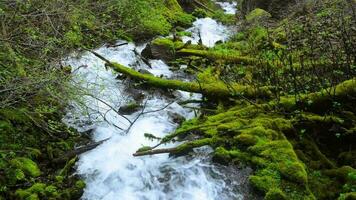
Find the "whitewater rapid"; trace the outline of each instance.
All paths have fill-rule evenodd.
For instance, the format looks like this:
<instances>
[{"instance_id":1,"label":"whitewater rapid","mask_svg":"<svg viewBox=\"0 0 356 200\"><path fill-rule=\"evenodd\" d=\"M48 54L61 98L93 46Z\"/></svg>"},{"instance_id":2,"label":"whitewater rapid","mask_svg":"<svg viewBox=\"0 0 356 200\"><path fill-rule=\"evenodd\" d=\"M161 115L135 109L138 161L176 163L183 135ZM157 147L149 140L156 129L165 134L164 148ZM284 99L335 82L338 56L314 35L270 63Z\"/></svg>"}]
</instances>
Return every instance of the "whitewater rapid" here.
<instances>
[{"instance_id":1,"label":"whitewater rapid","mask_svg":"<svg viewBox=\"0 0 356 200\"><path fill-rule=\"evenodd\" d=\"M76 128L80 131L92 130L92 137L94 141L108 140L93 150L81 155L77 165L77 173L87 182L82 199L87 200L121 200L188 200L243 199L243 192L246 181L246 175L248 171L237 173L234 168L212 164L210 156L211 151L210 147L203 147L195 150L195 156L188 155L176 158L170 157L166 154L140 157L132 157L133 153L142 146L154 146L159 142L147 139L144 134L149 133L158 137L162 137L174 131L178 126L174 121L174 116L181 116L187 119L197 116L193 110L182 107L176 102L191 99L200 99L201 95L178 91L174 92L174 96L167 96L158 91L146 91L138 89L132 82L125 80L120 80L115 72L110 69L106 69L103 62L92 54L88 52L76 57L72 57L64 62L73 67L73 84L77 86L80 99L72 103L64 120L69 125ZM150 60L151 68L136 54L142 51L146 44L139 45L130 43L111 48L105 46L94 50L109 60L132 68L136 70L144 69L157 76L162 76L168 78L174 78L174 74L166 63L160 60ZM211 47L217 42L227 40L231 33L227 27L210 18L198 19L188 31L193 32L192 37L182 38L186 41L190 39L193 43L198 40L197 36L199 31L204 45ZM142 93L144 109L123 117L117 113L119 108L135 100L132 90ZM179 143L160 146L160 148L175 146ZM127 41L118 41L119 45ZM193 104L189 106L199 106Z\"/></svg>"}]
</instances>

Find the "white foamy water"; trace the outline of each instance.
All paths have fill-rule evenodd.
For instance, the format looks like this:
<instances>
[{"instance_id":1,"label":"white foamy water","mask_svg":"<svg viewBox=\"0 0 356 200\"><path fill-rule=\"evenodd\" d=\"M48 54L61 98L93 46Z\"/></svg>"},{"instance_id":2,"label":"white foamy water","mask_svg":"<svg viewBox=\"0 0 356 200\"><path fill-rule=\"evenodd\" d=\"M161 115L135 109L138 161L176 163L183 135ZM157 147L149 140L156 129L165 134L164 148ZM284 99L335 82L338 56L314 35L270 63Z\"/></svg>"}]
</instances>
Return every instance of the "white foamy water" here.
<instances>
[{"instance_id":1,"label":"white foamy water","mask_svg":"<svg viewBox=\"0 0 356 200\"><path fill-rule=\"evenodd\" d=\"M192 35L190 36L183 36L182 38L183 42L187 42L191 40L192 44L198 44L200 39L202 43L202 44L208 47L213 47L217 41L225 42L231 35L231 29L228 27L220 23L213 19L209 18L203 18L197 20L193 23L193 27L189 28L187 31L192 33Z\"/></svg>"},{"instance_id":2,"label":"white foamy water","mask_svg":"<svg viewBox=\"0 0 356 200\"><path fill-rule=\"evenodd\" d=\"M236 10L237 6L237 2L226 2L216 1L216 5L217 4L226 12L224 13L231 14L236 14L237 8Z\"/></svg>"},{"instance_id":3,"label":"white foamy water","mask_svg":"<svg viewBox=\"0 0 356 200\"><path fill-rule=\"evenodd\" d=\"M208 47L212 47L219 41L224 42L231 36L233 32L231 27L226 26L219 22L208 17L196 20L191 28L187 29L187 31L192 33L191 36L183 36L182 39L184 43L190 41L194 44L198 44L200 39L203 45ZM227 14L236 14L237 2L224 2L216 1L215 3L219 5Z\"/></svg>"},{"instance_id":4,"label":"white foamy water","mask_svg":"<svg viewBox=\"0 0 356 200\"><path fill-rule=\"evenodd\" d=\"M77 165L77 173L84 178L86 185L82 199L87 200L184 200L244 199L239 190L240 185L244 183L243 179L234 180L225 173L228 168L211 164L210 158L206 155L212 150L207 147L197 149L195 156L184 156L176 158L170 157L166 154L140 157L131 156L135 151L144 145L153 146L159 141L151 141L144 137L144 133L151 133L158 137L163 137L176 129L177 125L173 122L172 113L180 115L187 119L192 118L196 115L192 110L181 107L177 102L189 99L199 99L201 95L178 91L181 94L176 97L167 97L161 93L140 90L128 80L120 80L116 78L117 74L110 69L106 69L103 62L90 53L85 53L79 58L71 58L64 62L74 67L73 76L73 84L84 90L78 89L78 94L82 97L80 103L75 100L68 110L65 122L81 131L93 129L92 136L94 141L99 141L110 138L95 149L81 155ZM173 73L162 60L150 60L151 69L132 51L141 52L144 46L137 46L131 43L120 47L110 48L102 47L95 51L111 61L119 63L137 70L144 69L157 76L172 77ZM213 19L199 19L194 26L200 29L203 42L208 46L213 45L216 41L225 39L229 36L225 27L221 25L214 28L210 26L218 24ZM127 92L128 88L138 90L144 93L144 98L141 103L145 105L144 110L140 110L130 115L121 116L116 112L120 107L134 100L134 96L131 92ZM163 148L179 145L176 143L159 146ZM147 113L137 118L141 112ZM136 121L131 128L130 122Z\"/></svg>"}]
</instances>

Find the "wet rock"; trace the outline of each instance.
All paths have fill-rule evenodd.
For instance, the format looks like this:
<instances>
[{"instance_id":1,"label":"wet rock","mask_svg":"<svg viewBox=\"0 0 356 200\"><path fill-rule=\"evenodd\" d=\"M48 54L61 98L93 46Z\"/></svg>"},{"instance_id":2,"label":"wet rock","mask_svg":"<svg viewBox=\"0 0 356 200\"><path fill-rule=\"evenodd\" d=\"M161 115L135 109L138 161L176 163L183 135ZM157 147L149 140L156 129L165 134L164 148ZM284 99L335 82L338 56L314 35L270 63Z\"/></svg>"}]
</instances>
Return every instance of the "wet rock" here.
<instances>
[{"instance_id":1,"label":"wet rock","mask_svg":"<svg viewBox=\"0 0 356 200\"><path fill-rule=\"evenodd\" d=\"M160 59L167 62L174 60L175 56L175 50L177 46L183 46L183 43L179 41L175 41L175 42L170 39L166 38L158 38L154 40L149 44L148 44L141 54L144 58L149 59Z\"/></svg>"},{"instance_id":2,"label":"wet rock","mask_svg":"<svg viewBox=\"0 0 356 200\"><path fill-rule=\"evenodd\" d=\"M144 91L143 93L141 90L139 90L131 87L127 89L126 92L130 94L136 102L141 102L145 97Z\"/></svg>"},{"instance_id":3,"label":"wet rock","mask_svg":"<svg viewBox=\"0 0 356 200\"><path fill-rule=\"evenodd\" d=\"M184 122L185 120L185 118L181 115L177 113L169 111L168 114L174 123L180 124Z\"/></svg>"},{"instance_id":4,"label":"wet rock","mask_svg":"<svg viewBox=\"0 0 356 200\"><path fill-rule=\"evenodd\" d=\"M138 111L143 107L139 104L135 102L130 102L129 104L122 106L119 108L118 112L123 115L129 115Z\"/></svg>"},{"instance_id":5,"label":"wet rock","mask_svg":"<svg viewBox=\"0 0 356 200\"><path fill-rule=\"evenodd\" d=\"M147 59L152 59L154 58L151 50L151 44L147 44L145 48L142 50L141 55L143 57Z\"/></svg>"}]
</instances>

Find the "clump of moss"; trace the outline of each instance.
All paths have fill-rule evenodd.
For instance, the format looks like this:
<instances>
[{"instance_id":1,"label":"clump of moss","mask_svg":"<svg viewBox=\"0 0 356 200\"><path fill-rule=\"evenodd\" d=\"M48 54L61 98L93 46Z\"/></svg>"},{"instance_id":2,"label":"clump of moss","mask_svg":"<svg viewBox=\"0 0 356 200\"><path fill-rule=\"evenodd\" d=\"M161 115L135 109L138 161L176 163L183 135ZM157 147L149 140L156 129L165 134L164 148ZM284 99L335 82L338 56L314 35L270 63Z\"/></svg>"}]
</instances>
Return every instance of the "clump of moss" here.
<instances>
[{"instance_id":1,"label":"clump of moss","mask_svg":"<svg viewBox=\"0 0 356 200\"><path fill-rule=\"evenodd\" d=\"M85 187L85 183L83 181L79 180L80 181L76 181L73 187L62 190L56 186L54 185L47 185L43 183L35 183L30 187L26 189L17 189L15 193L16 199L23 200L30 200L51 199L55 200L70 199L76 199L80 197L82 189Z\"/></svg>"},{"instance_id":2,"label":"clump of moss","mask_svg":"<svg viewBox=\"0 0 356 200\"><path fill-rule=\"evenodd\" d=\"M177 1L178 0L166 0L165 3L166 8L164 14L168 19L170 22L176 26L181 26L186 27L192 24L192 22L194 19L193 15L191 15L187 13L185 13Z\"/></svg>"},{"instance_id":3,"label":"clump of moss","mask_svg":"<svg viewBox=\"0 0 356 200\"><path fill-rule=\"evenodd\" d=\"M17 157L19 158L15 158L10 161L11 165L16 168L20 169L22 171L26 174L32 177L37 177L41 175L41 172L39 168L35 162L28 158L22 157Z\"/></svg>"},{"instance_id":4,"label":"clump of moss","mask_svg":"<svg viewBox=\"0 0 356 200\"><path fill-rule=\"evenodd\" d=\"M280 189L274 188L275 189L270 189L267 193L265 197L265 200L287 200L288 198L286 196Z\"/></svg>"},{"instance_id":5,"label":"clump of moss","mask_svg":"<svg viewBox=\"0 0 356 200\"><path fill-rule=\"evenodd\" d=\"M163 47L172 52L175 52L176 49L182 47L184 44L182 42L178 41L173 41L172 39L166 38L158 38L152 41L152 45L154 45Z\"/></svg>"},{"instance_id":6,"label":"clump of moss","mask_svg":"<svg viewBox=\"0 0 356 200\"><path fill-rule=\"evenodd\" d=\"M177 36L181 36L179 37L186 36L190 36L188 37L192 36L192 33L187 31L179 31L178 33L177 31Z\"/></svg>"},{"instance_id":7,"label":"clump of moss","mask_svg":"<svg viewBox=\"0 0 356 200\"><path fill-rule=\"evenodd\" d=\"M206 10L199 8L198 8L194 10L192 14L194 16L198 18L204 18L208 16L208 14Z\"/></svg>"}]
</instances>

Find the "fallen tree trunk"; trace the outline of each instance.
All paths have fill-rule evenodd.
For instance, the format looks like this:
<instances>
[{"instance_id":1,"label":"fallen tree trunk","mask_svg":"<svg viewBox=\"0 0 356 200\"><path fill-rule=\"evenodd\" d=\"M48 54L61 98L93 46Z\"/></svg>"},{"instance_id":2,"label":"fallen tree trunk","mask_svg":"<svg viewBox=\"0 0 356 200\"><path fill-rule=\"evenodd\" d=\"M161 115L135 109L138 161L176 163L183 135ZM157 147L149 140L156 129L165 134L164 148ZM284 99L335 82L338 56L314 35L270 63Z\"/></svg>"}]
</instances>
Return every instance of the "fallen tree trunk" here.
<instances>
[{"instance_id":1,"label":"fallen tree trunk","mask_svg":"<svg viewBox=\"0 0 356 200\"><path fill-rule=\"evenodd\" d=\"M177 50L177 54L183 56L197 56L207 58L213 60L224 60L226 61L235 63L253 65L257 63L257 60L246 56L242 56L234 55L233 53L229 54L218 52L210 51L206 50L186 49L182 49L178 51Z\"/></svg>"},{"instance_id":2,"label":"fallen tree trunk","mask_svg":"<svg viewBox=\"0 0 356 200\"><path fill-rule=\"evenodd\" d=\"M247 98L255 98L257 97L270 98L272 95L268 87L254 88L250 86L242 85L235 83L236 84L227 85L221 81L217 81L214 83L185 82L178 80L170 80L156 77L153 75L147 74L143 74L132 69L117 63L113 63L97 53L92 51L92 53L102 60L106 62L106 65L110 67L117 72L124 74L135 80L144 82L145 84L156 87L166 89L182 90L187 92L200 93L206 96L214 98L225 98L225 99L229 97L233 98L237 98L241 97L241 95Z\"/></svg>"}]
</instances>

